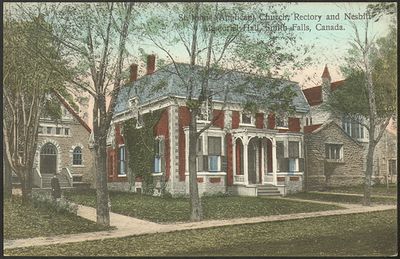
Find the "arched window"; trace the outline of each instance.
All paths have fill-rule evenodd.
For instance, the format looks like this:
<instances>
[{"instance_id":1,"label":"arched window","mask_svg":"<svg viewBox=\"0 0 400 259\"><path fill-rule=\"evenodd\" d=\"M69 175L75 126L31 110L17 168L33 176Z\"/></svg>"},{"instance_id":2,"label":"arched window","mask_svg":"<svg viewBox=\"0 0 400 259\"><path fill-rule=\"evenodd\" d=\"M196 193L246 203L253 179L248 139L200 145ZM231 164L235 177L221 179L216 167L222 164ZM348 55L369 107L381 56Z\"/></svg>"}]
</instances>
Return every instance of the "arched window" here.
<instances>
[{"instance_id":1,"label":"arched window","mask_svg":"<svg viewBox=\"0 0 400 259\"><path fill-rule=\"evenodd\" d=\"M77 146L79 147L75 147L73 151L73 165L82 165L82 151L81 147Z\"/></svg>"}]
</instances>

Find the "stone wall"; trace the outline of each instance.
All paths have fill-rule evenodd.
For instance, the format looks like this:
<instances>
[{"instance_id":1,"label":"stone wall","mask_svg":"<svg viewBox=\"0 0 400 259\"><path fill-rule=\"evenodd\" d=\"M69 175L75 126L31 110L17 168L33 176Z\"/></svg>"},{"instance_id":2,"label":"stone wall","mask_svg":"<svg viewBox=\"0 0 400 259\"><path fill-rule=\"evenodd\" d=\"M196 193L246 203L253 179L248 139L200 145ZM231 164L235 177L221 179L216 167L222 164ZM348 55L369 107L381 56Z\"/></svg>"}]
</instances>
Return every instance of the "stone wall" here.
<instances>
[{"instance_id":1,"label":"stone wall","mask_svg":"<svg viewBox=\"0 0 400 259\"><path fill-rule=\"evenodd\" d=\"M355 141L350 138L336 123L332 122L309 134L305 134L306 150L306 169L305 186L306 190L311 190L320 189L328 186L351 185L356 185L363 181L363 147ZM338 144L343 144L343 161L334 161L325 159L325 143Z\"/></svg>"},{"instance_id":2,"label":"stone wall","mask_svg":"<svg viewBox=\"0 0 400 259\"><path fill-rule=\"evenodd\" d=\"M36 152L34 166L40 168L40 149L47 143L51 143L55 145L57 149L57 172L61 173L62 168L66 167L69 168L72 174L78 174L82 175L82 181L89 183L94 187L94 174L93 170L94 164L94 155L91 149L89 149L89 141L90 133L74 118L69 121L62 121L60 125L50 122L41 122L41 125L46 127L50 125L53 129L53 134L39 134L38 139L37 151ZM78 146L81 147L82 153L82 165L73 165L73 149ZM65 135L63 131L58 135L55 134L55 127L62 127L69 128L69 135Z\"/></svg>"}]
</instances>

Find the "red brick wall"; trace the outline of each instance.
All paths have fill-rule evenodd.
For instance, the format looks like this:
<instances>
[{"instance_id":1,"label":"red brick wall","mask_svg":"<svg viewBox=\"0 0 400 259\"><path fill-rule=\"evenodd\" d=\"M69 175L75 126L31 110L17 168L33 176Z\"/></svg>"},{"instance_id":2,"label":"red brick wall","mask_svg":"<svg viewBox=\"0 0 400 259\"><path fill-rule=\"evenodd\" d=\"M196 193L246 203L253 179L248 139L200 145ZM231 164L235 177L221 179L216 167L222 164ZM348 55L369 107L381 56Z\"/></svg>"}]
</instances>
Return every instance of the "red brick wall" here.
<instances>
[{"instance_id":1,"label":"red brick wall","mask_svg":"<svg viewBox=\"0 0 400 259\"><path fill-rule=\"evenodd\" d=\"M224 111L220 110L213 110L213 117L216 118L217 118L213 125L222 129L223 127L224 129Z\"/></svg>"},{"instance_id":2,"label":"red brick wall","mask_svg":"<svg viewBox=\"0 0 400 259\"><path fill-rule=\"evenodd\" d=\"M260 129L264 128L264 114L262 113L256 113L255 120L256 118L256 128Z\"/></svg>"},{"instance_id":3,"label":"red brick wall","mask_svg":"<svg viewBox=\"0 0 400 259\"><path fill-rule=\"evenodd\" d=\"M183 128L184 127L188 126L190 122L190 113L188 108L183 106L180 106L178 111L179 117L179 180L184 182L185 178L185 136Z\"/></svg>"},{"instance_id":4,"label":"red brick wall","mask_svg":"<svg viewBox=\"0 0 400 259\"><path fill-rule=\"evenodd\" d=\"M269 113L268 118L268 129L274 129L275 127L275 114L271 113Z\"/></svg>"},{"instance_id":5,"label":"red brick wall","mask_svg":"<svg viewBox=\"0 0 400 259\"><path fill-rule=\"evenodd\" d=\"M226 136L227 148L226 153L227 151L226 157L227 155L227 184L228 186L232 186L233 184L233 168L232 153L233 149L232 136L229 132Z\"/></svg>"},{"instance_id":6,"label":"red brick wall","mask_svg":"<svg viewBox=\"0 0 400 259\"><path fill-rule=\"evenodd\" d=\"M291 118L289 117L288 125L290 133L291 132L300 132L300 119L298 118Z\"/></svg>"},{"instance_id":7,"label":"red brick wall","mask_svg":"<svg viewBox=\"0 0 400 259\"><path fill-rule=\"evenodd\" d=\"M232 129L236 129L239 128L240 118L240 116L239 111L232 111Z\"/></svg>"}]
</instances>

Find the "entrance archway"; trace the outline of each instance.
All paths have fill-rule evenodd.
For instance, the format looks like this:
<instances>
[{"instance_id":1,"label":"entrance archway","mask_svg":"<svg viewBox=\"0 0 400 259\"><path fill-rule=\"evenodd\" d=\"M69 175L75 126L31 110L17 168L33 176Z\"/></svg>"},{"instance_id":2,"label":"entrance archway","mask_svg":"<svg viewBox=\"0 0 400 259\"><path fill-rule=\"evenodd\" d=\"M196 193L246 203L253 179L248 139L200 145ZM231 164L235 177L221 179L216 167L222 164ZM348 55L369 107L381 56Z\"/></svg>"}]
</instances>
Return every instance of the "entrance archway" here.
<instances>
[{"instance_id":1,"label":"entrance archway","mask_svg":"<svg viewBox=\"0 0 400 259\"><path fill-rule=\"evenodd\" d=\"M53 174L57 172L57 149L55 145L51 143L47 143L41 148L40 155L40 170L41 174Z\"/></svg>"}]
</instances>

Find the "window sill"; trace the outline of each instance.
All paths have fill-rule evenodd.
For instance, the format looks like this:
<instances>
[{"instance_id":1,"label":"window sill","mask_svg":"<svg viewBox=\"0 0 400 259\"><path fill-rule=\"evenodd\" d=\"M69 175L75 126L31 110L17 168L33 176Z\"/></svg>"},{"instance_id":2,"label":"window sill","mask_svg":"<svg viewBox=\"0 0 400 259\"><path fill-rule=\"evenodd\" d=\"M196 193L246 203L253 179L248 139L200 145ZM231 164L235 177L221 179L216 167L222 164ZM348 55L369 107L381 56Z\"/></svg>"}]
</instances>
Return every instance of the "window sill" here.
<instances>
[{"instance_id":1,"label":"window sill","mask_svg":"<svg viewBox=\"0 0 400 259\"><path fill-rule=\"evenodd\" d=\"M161 172L159 173L151 173L152 176L161 176L165 173Z\"/></svg>"},{"instance_id":2,"label":"window sill","mask_svg":"<svg viewBox=\"0 0 400 259\"><path fill-rule=\"evenodd\" d=\"M201 172L197 172L197 176L224 176L226 175L226 172L215 172L203 171ZM186 171L185 176L189 176L189 173L187 172Z\"/></svg>"},{"instance_id":3,"label":"window sill","mask_svg":"<svg viewBox=\"0 0 400 259\"><path fill-rule=\"evenodd\" d=\"M243 126L252 127L256 127L256 125L254 124L240 123L239 122L239 126Z\"/></svg>"},{"instance_id":4,"label":"window sill","mask_svg":"<svg viewBox=\"0 0 400 259\"><path fill-rule=\"evenodd\" d=\"M125 174L123 175L117 175L118 178L126 178L128 176Z\"/></svg>"},{"instance_id":5,"label":"window sill","mask_svg":"<svg viewBox=\"0 0 400 259\"><path fill-rule=\"evenodd\" d=\"M86 166L82 165L73 165L70 167L77 168L83 168Z\"/></svg>"},{"instance_id":6,"label":"window sill","mask_svg":"<svg viewBox=\"0 0 400 259\"><path fill-rule=\"evenodd\" d=\"M276 129L283 129L287 130L290 128L287 126L276 126Z\"/></svg>"},{"instance_id":7,"label":"window sill","mask_svg":"<svg viewBox=\"0 0 400 259\"><path fill-rule=\"evenodd\" d=\"M345 163L345 161L341 159L325 159L326 162L331 163Z\"/></svg>"}]
</instances>

